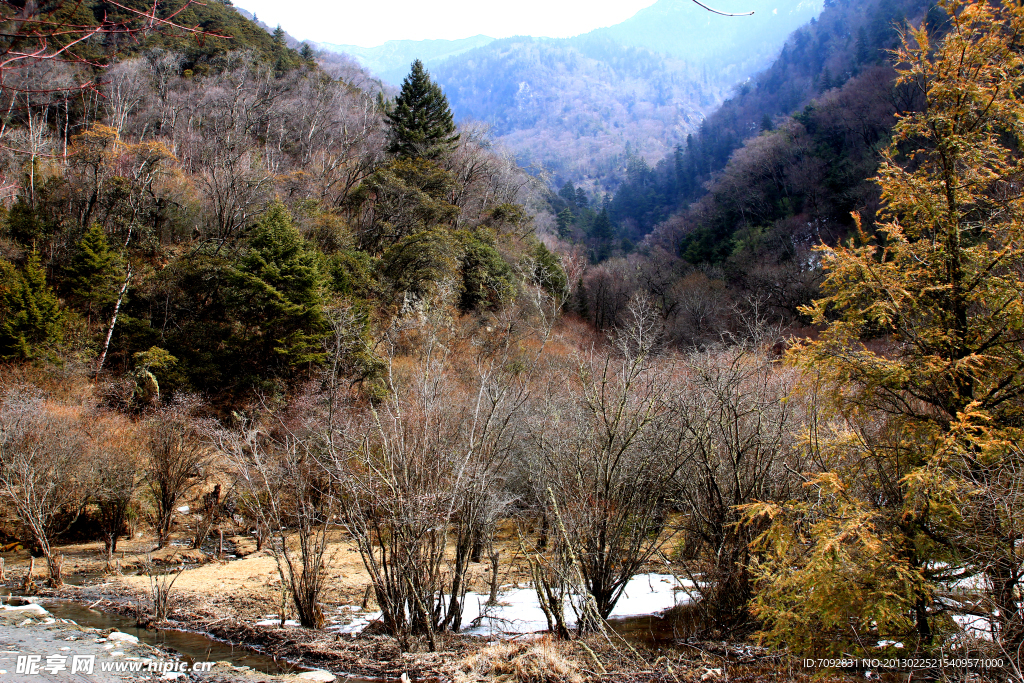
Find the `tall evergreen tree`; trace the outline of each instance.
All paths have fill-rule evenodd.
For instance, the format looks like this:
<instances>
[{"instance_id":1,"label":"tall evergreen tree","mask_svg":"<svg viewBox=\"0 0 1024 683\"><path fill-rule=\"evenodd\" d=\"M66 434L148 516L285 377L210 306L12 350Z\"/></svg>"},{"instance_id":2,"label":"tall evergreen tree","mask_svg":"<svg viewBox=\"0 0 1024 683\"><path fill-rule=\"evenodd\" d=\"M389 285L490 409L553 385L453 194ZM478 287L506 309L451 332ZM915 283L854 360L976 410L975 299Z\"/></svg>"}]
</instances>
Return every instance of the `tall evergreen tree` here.
<instances>
[{"instance_id":1,"label":"tall evergreen tree","mask_svg":"<svg viewBox=\"0 0 1024 683\"><path fill-rule=\"evenodd\" d=\"M4 262L2 290L3 318L0 324L0 359L29 359L37 357L47 348L60 340L63 317L57 297L46 282L45 272L41 265L38 254L32 253L24 267L16 270Z\"/></svg>"},{"instance_id":2,"label":"tall evergreen tree","mask_svg":"<svg viewBox=\"0 0 1024 683\"><path fill-rule=\"evenodd\" d=\"M118 295L118 289L124 276L121 260L116 252L111 250L105 233L99 224L93 223L78 245L78 250L69 267L70 285L69 295L90 315L115 301Z\"/></svg>"},{"instance_id":3,"label":"tall evergreen tree","mask_svg":"<svg viewBox=\"0 0 1024 683\"><path fill-rule=\"evenodd\" d=\"M818 249L827 275L821 298L802 310L825 330L790 353L808 372L817 374L825 391L822 407L836 415L827 430L816 409L809 462L826 463L827 469L807 479L808 499L785 510L760 507L773 521L772 532L762 537L773 558L756 611L767 627L767 639L799 652L863 653L863 644L898 633L908 649L926 653L946 645L938 636L951 625L943 592L971 581L985 598L973 598L1002 653L1024 652L1024 477L1024 298L1024 193L1018 180L1024 175L1024 105L1018 95L1024 88L1024 6L980 0L940 0L954 27L936 47L925 28L909 30L895 56L899 84L920 88L925 107L898 120L877 175L883 206L874 236L861 229L850 244Z\"/></svg>"},{"instance_id":4,"label":"tall evergreen tree","mask_svg":"<svg viewBox=\"0 0 1024 683\"><path fill-rule=\"evenodd\" d=\"M314 253L306 248L302 238L293 225L291 216L282 204L275 203L256 226L249 241L248 250L231 270L232 300L237 329L235 340L238 353L244 355L254 374L264 375L270 373L286 376L302 365L319 361L322 357L320 343L326 332L322 293L326 283Z\"/></svg>"},{"instance_id":5,"label":"tall evergreen tree","mask_svg":"<svg viewBox=\"0 0 1024 683\"><path fill-rule=\"evenodd\" d=\"M571 228L575 221L575 217L570 209L566 208L561 211L556 217L557 223L557 228L558 236L563 239L568 239L571 235Z\"/></svg>"},{"instance_id":6,"label":"tall evergreen tree","mask_svg":"<svg viewBox=\"0 0 1024 683\"><path fill-rule=\"evenodd\" d=\"M386 115L390 131L389 153L402 158L417 158L436 159L452 148L459 139L447 99L440 87L431 80L421 61L417 59L412 65L410 73L404 80L400 94L395 99L393 108Z\"/></svg>"}]
</instances>

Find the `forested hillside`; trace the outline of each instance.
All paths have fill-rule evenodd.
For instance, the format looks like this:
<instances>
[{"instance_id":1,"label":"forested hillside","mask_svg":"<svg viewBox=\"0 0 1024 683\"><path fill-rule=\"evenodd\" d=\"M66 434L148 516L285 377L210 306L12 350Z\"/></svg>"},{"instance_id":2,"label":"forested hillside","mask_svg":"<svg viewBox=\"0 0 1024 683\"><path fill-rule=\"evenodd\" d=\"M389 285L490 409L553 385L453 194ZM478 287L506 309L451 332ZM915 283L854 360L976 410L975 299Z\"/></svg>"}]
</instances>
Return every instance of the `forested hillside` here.
<instances>
[{"instance_id":1,"label":"forested hillside","mask_svg":"<svg viewBox=\"0 0 1024 683\"><path fill-rule=\"evenodd\" d=\"M96 664L144 661L124 628L161 643L173 628L220 656L304 680L431 680L455 683L545 683L920 680L1011 683L1024 671L1024 107L1024 5L977 0L837 2L790 39L781 56L654 169L631 154L628 183L612 197L567 180L553 193L504 155L478 126L458 125L444 89L417 60L394 93L385 91L349 62L317 64L313 50L291 50L283 27L247 39L246 19L225 3L139 3L113 19L100 3L0 4L0 177L0 584L12 593L0 611L4 656L25 671L57 668L84 641L101 645ZM586 39L575 54L580 73L618 62L616 77L640 79L651 53ZM496 70L565 46L514 39ZM216 665L212 680L240 683L268 680L246 668ZM544 119L546 104L526 97L522 111Z\"/></svg>"},{"instance_id":2,"label":"forested hillside","mask_svg":"<svg viewBox=\"0 0 1024 683\"><path fill-rule=\"evenodd\" d=\"M926 2L886 0L871 3L831 2L817 20L794 33L777 61L703 122L699 130L653 168L640 157L630 158L625 181L607 204L607 228L582 214L563 217L564 235L589 247L592 258L620 254L589 275L587 312L601 327L612 323L634 289L657 293L678 321L680 339L699 340L727 320L732 303L755 297L785 321L797 321L797 309L815 295L820 279L810 249L822 241L834 244L852 228L851 212L860 211L870 226L878 204L877 188L872 181L897 114L911 112L921 105L914 89L896 85L888 51L897 46L897 27L909 21L927 21L933 30L942 30L941 14ZM555 196L552 200L553 211L573 210ZM631 257L626 255L640 243L644 247Z\"/></svg>"},{"instance_id":3,"label":"forested hillside","mask_svg":"<svg viewBox=\"0 0 1024 683\"><path fill-rule=\"evenodd\" d=\"M755 16L725 17L711 15L688 0L662 0L623 23L568 39L516 37L494 41L469 49L467 42L402 41L376 48L352 50L361 60L390 58L395 52L423 59L448 95L457 118L485 123L494 139L515 154L520 165L557 182L583 183L593 192L613 189L622 180L630 154L655 161L697 129L704 117L712 112L735 85L769 63L791 30L816 16L821 7L812 2L787 1L780 4L756 0L734 10L756 11ZM402 70L390 60L387 74L393 78ZM453 53L443 58L435 54L439 50Z\"/></svg>"},{"instance_id":4,"label":"forested hillside","mask_svg":"<svg viewBox=\"0 0 1024 683\"><path fill-rule=\"evenodd\" d=\"M74 360L90 367L152 374L164 391L204 391L241 399L255 391L279 391L323 360L322 341L341 315L367 349L351 351L365 379L375 376L370 337L441 282L457 278L463 310L485 310L515 292L520 256L543 248L529 241L526 216L516 203L527 181L518 169L488 152L469 134L439 161L389 160L385 153L386 127L376 94L333 79L283 44L285 39L258 31L252 49L228 50L235 40L248 47L244 35L223 37L200 54L173 51L169 38L136 47L110 66L98 69L85 61L52 60L8 71L5 81L24 89L6 88L3 171L14 199L4 213L4 322L0 350L5 359ZM221 12L206 23L224 30L243 18L221 4ZM76 86L97 79L95 89Z\"/></svg>"},{"instance_id":5,"label":"forested hillside","mask_svg":"<svg viewBox=\"0 0 1024 683\"><path fill-rule=\"evenodd\" d=\"M499 40L438 65L434 73L451 97L456 117L485 122L495 139L515 153L520 165L561 178L597 181L614 179L627 153L655 156L670 148L671 140L682 139L720 99L723 89L707 79L699 66L642 49L624 47L607 38L584 37L567 40L512 38Z\"/></svg>"},{"instance_id":6,"label":"forested hillside","mask_svg":"<svg viewBox=\"0 0 1024 683\"><path fill-rule=\"evenodd\" d=\"M361 65L391 85L399 85L407 73L410 65L414 60L419 59L430 69L446 59L489 43L494 39L487 36L480 35L456 40L403 40L389 41L379 46L371 47L325 43L319 45L323 50L349 55L358 60Z\"/></svg>"}]
</instances>

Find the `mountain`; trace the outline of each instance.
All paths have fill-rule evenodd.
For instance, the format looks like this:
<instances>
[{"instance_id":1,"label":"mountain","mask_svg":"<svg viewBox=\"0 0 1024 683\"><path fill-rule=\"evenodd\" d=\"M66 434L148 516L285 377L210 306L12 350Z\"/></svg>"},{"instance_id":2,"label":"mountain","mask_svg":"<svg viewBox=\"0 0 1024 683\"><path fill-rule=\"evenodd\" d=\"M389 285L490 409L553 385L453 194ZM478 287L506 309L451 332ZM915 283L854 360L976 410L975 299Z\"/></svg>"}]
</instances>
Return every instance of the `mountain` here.
<instances>
[{"instance_id":1,"label":"mountain","mask_svg":"<svg viewBox=\"0 0 1024 683\"><path fill-rule=\"evenodd\" d=\"M704 79L701 66L642 49L623 46L606 37L585 36L566 40L521 37L502 39L440 63L431 74L445 90L457 119L481 121L489 126L491 136L516 154L519 165L544 169L558 178L613 180L629 152L657 158L702 122L705 114L722 100L722 89Z\"/></svg>"},{"instance_id":2,"label":"mountain","mask_svg":"<svg viewBox=\"0 0 1024 683\"><path fill-rule=\"evenodd\" d=\"M399 40L389 41L379 46L369 48L360 46L325 43L318 44L319 49L347 54L353 57L363 66L390 84L400 85L414 60L419 59L429 68L446 59L488 44L495 39L482 35L456 40Z\"/></svg>"},{"instance_id":3,"label":"mountain","mask_svg":"<svg viewBox=\"0 0 1024 683\"><path fill-rule=\"evenodd\" d=\"M787 322L801 321L800 307L818 296L822 274L813 247L823 242L836 245L854 229L853 211L870 235L880 200L876 177L882 149L888 145L891 128L900 116L925 106L917 87L897 85L889 59L907 22L926 23L935 42L948 28L946 15L929 0L830 0L819 18L794 32L771 67L748 81L673 152L651 167L636 157L629 162L625 180L603 208L606 219L598 223L566 188L549 199L561 236L588 247L593 260L603 262L584 277L584 294L578 295L576 308L601 327L620 323L633 293L646 293L666 312L666 336L684 345L715 342L731 313L757 301L759 312Z\"/></svg>"},{"instance_id":4,"label":"mountain","mask_svg":"<svg viewBox=\"0 0 1024 683\"><path fill-rule=\"evenodd\" d=\"M792 31L816 17L822 10L822 0L799 0L793 3L782 0L716 0L710 3L717 9L728 12L755 12L752 16L723 16L709 12L689 0L660 0L620 24L596 30L586 35L609 38L625 46L644 48L689 61L699 62L713 72L730 71L742 77L766 66Z\"/></svg>"},{"instance_id":5,"label":"mountain","mask_svg":"<svg viewBox=\"0 0 1024 683\"><path fill-rule=\"evenodd\" d=\"M495 140L512 151L520 164L548 173L557 184L570 179L596 192L613 190L624 175L629 157L638 156L653 163L697 130L704 118L722 102L734 86L769 64L793 29L813 19L821 9L821 0L717 0L728 11L755 10L754 16L724 17L711 13L688 0L661 0L624 22L568 39L517 37L494 40L481 36L460 41L394 41L376 48L330 45L320 47L346 51L385 79L397 84L414 58L423 58L435 80L444 88L458 120L484 122Z\"/></svg>"}]
</instances>

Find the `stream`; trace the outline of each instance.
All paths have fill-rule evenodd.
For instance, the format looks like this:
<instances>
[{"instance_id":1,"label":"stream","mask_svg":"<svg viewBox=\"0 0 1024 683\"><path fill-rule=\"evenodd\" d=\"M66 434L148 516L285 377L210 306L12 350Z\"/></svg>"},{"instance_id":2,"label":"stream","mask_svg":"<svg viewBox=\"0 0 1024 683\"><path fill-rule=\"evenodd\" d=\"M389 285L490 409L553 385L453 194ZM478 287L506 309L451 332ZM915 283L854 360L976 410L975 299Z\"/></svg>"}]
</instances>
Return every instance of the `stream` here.
<instances>
[{"instance_id":1,"label":"stream","mask_svg":"<svg viewBox=\"0 0 1024 683\"><path fill-rule=\"evenodd\" d=\"M113 629L136 636L143 643L173 650L189 663L213 661L224 661L239 667L244 666L270 675L295 674L311 669L261 653L254 649L218 640L205 634L171 629L147 629L138 627L134 619L123 615L92 609L86 605L72 600L51 599L42 601L42 605L56 618L71 620L83 627L102 629ZM609 626L625 639L633 644L654 647L669 645L676 637L672 619L656 614L609 619ZM379 683L385 679L358 678L339 674L339 679L349 683ZM67 583L85 583L90 577L76 576ZM0 600L13 593L9 589L0 588Z\"/></svg>"},{"instance_id":2,"label":"stream","mask_svg":"<svg viewBox=\"0 0 1024 683\"><path fill-rule=\"evenodd\" d=\"M136 626L135 620L115 613L102 612L73 601L63 600L49 600L41 603L55 618L74 620L80 626L101 629L113 629L136 636L141 641L151 645L169 648L179 653L183 659L189 662L226 661L235 666L245 666L272 675L301 672L309 669L258 652L252 649L220 641L203 634L169 629L148 630Z\"/></svg>"}]
</instances>

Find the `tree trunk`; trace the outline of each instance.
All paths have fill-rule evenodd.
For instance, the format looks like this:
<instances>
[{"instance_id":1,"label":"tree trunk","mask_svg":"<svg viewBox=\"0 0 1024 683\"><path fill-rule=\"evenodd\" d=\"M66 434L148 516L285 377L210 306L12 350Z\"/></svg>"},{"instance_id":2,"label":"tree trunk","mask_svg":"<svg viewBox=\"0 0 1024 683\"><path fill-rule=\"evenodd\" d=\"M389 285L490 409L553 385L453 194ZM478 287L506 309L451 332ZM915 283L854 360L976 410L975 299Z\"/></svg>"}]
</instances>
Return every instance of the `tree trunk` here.
<instances>
[{"instance_id":1,"label":"tree trunk","mask_svg":"<svg viewBox=\"0 0 1024 683\"><path fill-rule=\"evenodd\" d=\"M115 326L118 318L119 310L128 287L132 276L130 263L126 269L127 273L126 278L122 286L117 300L103 348L96 370L97 377L102 369L107 355Z\"/></svg>"},{"instance_id":2,"label":"tree trunk","mask_svg":"<svg viewBox=\"0 0 1024 683\"><path fill-rule=\"evenodd\" d=\"M49 575L49 583L52 588L59 589L63 587L63 581L62 574L64 559L63 555L59 553L55 553L51 552L45 556L47 563Z\"/></svg>"},{"instance_id":3,"label":"tree trunk","mask_svg":"<svg viewBox=\"0 0 1024 683\"><path fill-rule=\"evenodd\" d=\"M499 566L500 551L495 550L490 556L491 566L490 594L486 605L493 606L498 604L499 576L498 572Z\"/></svg>"}]
</instances>

